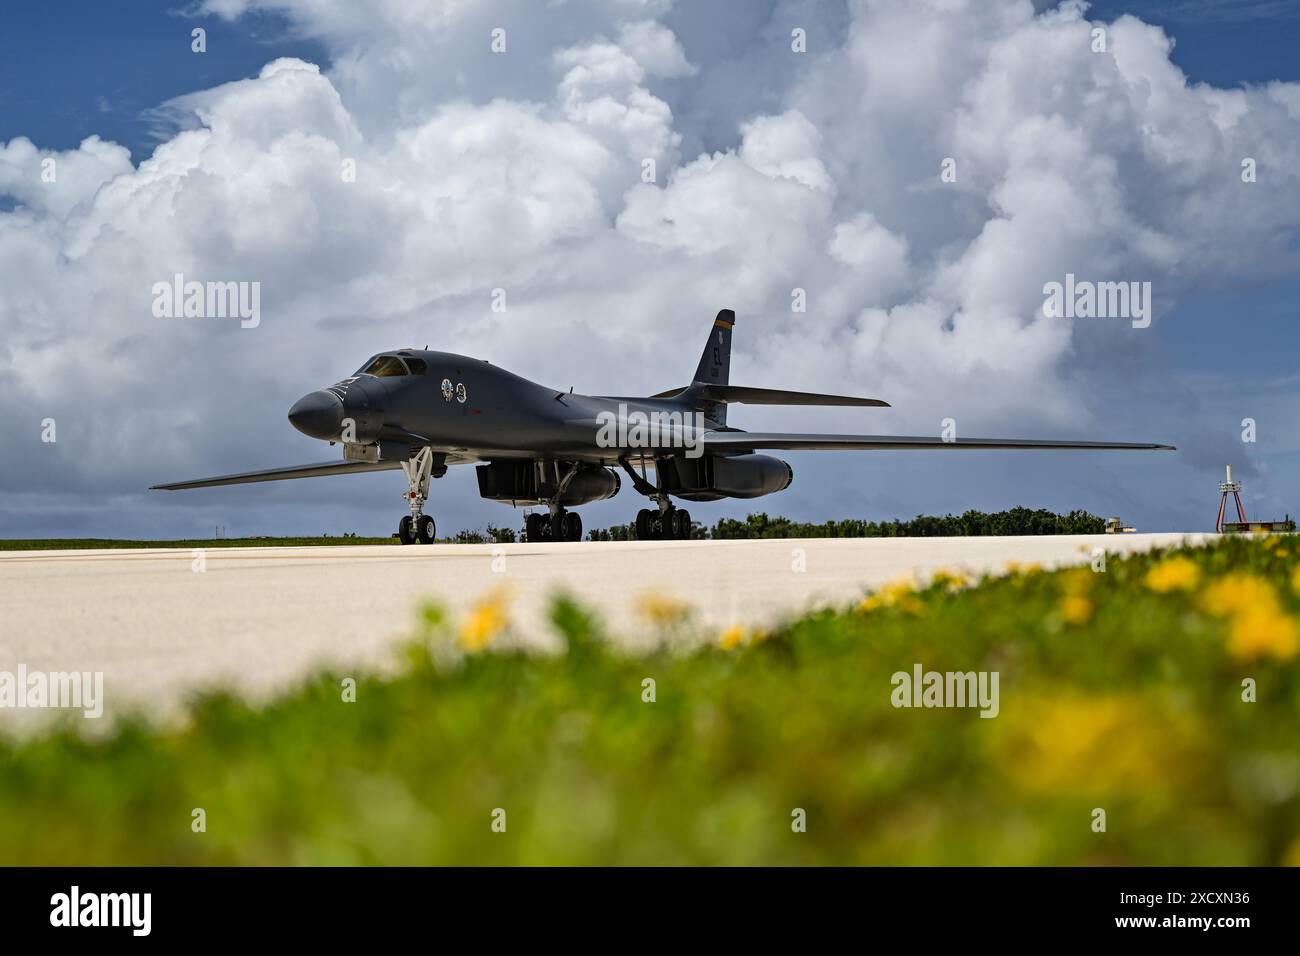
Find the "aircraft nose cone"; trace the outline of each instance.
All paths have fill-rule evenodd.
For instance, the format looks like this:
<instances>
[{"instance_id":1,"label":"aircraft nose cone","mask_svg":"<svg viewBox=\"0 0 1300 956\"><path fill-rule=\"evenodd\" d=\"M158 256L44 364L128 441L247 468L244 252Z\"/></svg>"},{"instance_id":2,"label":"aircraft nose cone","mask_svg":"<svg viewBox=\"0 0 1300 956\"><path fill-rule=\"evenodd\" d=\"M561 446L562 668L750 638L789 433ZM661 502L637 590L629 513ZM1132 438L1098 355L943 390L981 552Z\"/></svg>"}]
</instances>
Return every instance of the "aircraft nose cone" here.
<instances>
[{"instance_id":1,"label":"aircraft nose cone","mask_svg":"<svg viewBox=\"0 0 1300 956\"><path fill-rule=\"evenodd\" d=\"M332 391L320 389L309 393L295 402L288 412L288 419L295 428L311 437L324 440L336 440L341 432L343 413L343 404Z\"/></svg>"}]
</instances>

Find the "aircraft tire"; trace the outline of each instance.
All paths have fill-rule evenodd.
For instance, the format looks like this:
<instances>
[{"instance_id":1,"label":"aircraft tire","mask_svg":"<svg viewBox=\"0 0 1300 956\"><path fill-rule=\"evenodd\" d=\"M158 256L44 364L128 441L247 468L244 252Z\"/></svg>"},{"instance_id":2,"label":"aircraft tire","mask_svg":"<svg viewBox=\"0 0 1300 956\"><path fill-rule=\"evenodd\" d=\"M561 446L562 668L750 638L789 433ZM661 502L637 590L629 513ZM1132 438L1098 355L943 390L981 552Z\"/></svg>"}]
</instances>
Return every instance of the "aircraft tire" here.
<instances>
[{"instance_id":1,"label":"aircraft tire","mask_svg":"<svg viewBox=\"0 0 1300 956\"><path fill-rule=\"evenodd\" d=\"M582 521L580 515L575 512L563 512L561 523L562 533L562 539L566 541L573 542L581 541L582 537Z\"/></svg>"},{"instance_id":2,"label":"aircraft tire","mask_svg":"<svg viewBox=\"0 0 1300 956\"><path fill-rule=\"evenodd\" d=\"M402 517L399 523L398 536L400 543L404 545L416 543L416 538L412 526L413 520L410 514Z\"/></svg>"},{"instance_id":3,"label":"aircraft tire","mask_svg":"<svg viewBox=\"0 0 1300 956\"><path fill-rule=\"evenodd\" d=\"M691 519L688 511L683 509L672 512L672 524L673 538L681 540L689 540L691 533Z\"/></svg>"},{"instance_id":4,"label":"aircraft tire","mask_svg":"<svg viewBox=\"0 0 1300 956\"><path fill-rule=\"evenodd\" d=\"M653 538L651 521L652 517L652 512L648 509L642 509L637 513L635 524L636 535L638 540L649 540Z\"/></svg>"},{"instance_id":5,"label":"aircraft tire","mask_svg":"<svg viewBox=\"0 0 1300 956\"><path fill-rule=\"evenodd\" d=\"M436 524L432 516L425 514L420 516L416 524L416 533L415 538L417 543L426 544L431 544L435 542L436 538Z\"/></svg>"},{"instance_id":6,"label":"aircraft tire","mask_svg":"<svg viewBox=\"0 0 1300 956\"><path fill-rule=\"evenodd\" d=\"M543 520L541 515L535 513L527 515L525 525L525 532L528 542L532 543L544 540Z\"/></svg>"}]
</instances>

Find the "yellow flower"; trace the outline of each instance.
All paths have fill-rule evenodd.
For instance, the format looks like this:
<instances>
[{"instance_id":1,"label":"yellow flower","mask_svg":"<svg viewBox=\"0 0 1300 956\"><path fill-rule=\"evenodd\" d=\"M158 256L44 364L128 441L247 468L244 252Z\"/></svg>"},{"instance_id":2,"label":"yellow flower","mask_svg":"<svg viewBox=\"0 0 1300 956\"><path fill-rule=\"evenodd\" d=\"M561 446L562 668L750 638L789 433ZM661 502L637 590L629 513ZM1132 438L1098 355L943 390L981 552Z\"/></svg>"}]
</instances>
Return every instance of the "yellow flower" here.
<instances>
[{"instance_id":1,"label":"yellow flower","mask_svg":"<svg viewBox=\"0 0 1300 956\"><path fill-rule=\"evenodd\" d=\"M1059 613L1062 620L1071 624L1083 624L1091 619L1093 611L1093 603L1086 597L1075 594L1068 594L1062 598L1059 608Z\"/></svg>"},{"instance_id":2,"label":"yellow flower","mask_svg":"<svg viewBox=\"0 0 1300 956\"><path fill-rule=\"evenodd\" d=\"M882 608L896 608L910 614L919 615L923 612L923 606L915 595L912 578L904 576L886 584L876 592L867 596L858 606L858 611L866 613Z\"/></svg>"},{"instance_id":3,"label":"yellow flower","mask_svg":"<svg viewBox=\"0 0 1300 956\"><path fill-rule=\"evenodd\" d=\"M1199 569L1194 562L1184 556L1176 556L1164 560L1150 569L1145 578L1146 586L1153 591L1164 593L1180 590L1190 590L1199 582Z\"/></svg>"},{"instance_id":4,"label":"yellow flower","mask_svg":"<svg viewBox=\"0 0 1300 956\"><path fill-rule=\"evenodd\" d=\"M949 593L953 593L971 585L972 581L971 577L959 570L939 569L934 574L931 580L932 585L939 585Z\"/></svg>"},{"instance_id":5,"label":"yellow flower","mask_svg":"<svg viewBox=\"0 0 1300 956\"><path fill-rule=\"evenodd\" d=\"M1293 573L1291 579L1291 583L1292 589L1298 593L1300 593L1300 566L1298 566Z\"/></svg>"},{"instance_id":6,"label":"yellow flower","mask_svg":"<svg viewBox=\"0 0 1300 956\"><path fill-rule=\"evenodd\" d=\"M1228 574L1212 582L1205 590L1201 603L1209 613L1224 617L1244 612L1264 604L1276 604L1276 597L1271 586L1265 581L1251 574L1237 572Z\"/></svg>"},{"instance_id":7,"label":"yellow flower","mask_svg":"<svg viewBox=\"0 0 1300 956\"><path fill-rule=\"evenodd\" d=\"M733 625L722 632L718 640L719 645L722 649L729 650L734 649L742 643L745 637L745 632L743 628L737 625Z\"/></svg>"},{"instance_id":8,"label":"yellow flower","mask_svg":"<svg viewBox=\"0 0 1300 956\"><path fill-rule=\"evenodd\" d=\"M1237 614L1231 620L1228 645L1230 653L1240 660L1248 661L1267 656L1280 661L1291 660L1300 648L1300 640L1294 619L1284 613L1277 607L1258 609Z\"/></svg>"},{"instance_id":9,"label":"yellow flower","mask_svg":"<svg viewBox=\"0 0 1300 956\"><path fill-rule=\"evenodd\" d=\"M1216 580L1205 591L1202 604L1209 613L1229 619L1228 650L1238 660L1248 661L1267 656L1283 661L1293 658L1300 649L1300 639L1295 620L1284 611L1273 588L1268 582L1250 574L1233 573Z\"/></svg>"},{"instance_id":10,"label":"yellow flower","mask_svg":"<svg viewBox=\"0 0 1300 956\"><path fill-rule=\"evenodd\" d=\"M1175 784L1187 763L1187 747L1195 741L1195 729L1148 704L1135 695L1092 696L1070 691L1030 694L1004 710L990 743L998 763L1009 778L1025 790L1039 793L1128 791L1145 793L1158 792Z\"/></svg>"},{"instance_id":11,"label":"yellow flower","mask_svg":"<svg viewBox=\"0 0 1300 956\"><path fill-rule=\"evenodd\" d=\"M494 638L506 628L508 621L501 594L495 593L482 598L471 610L461 627L459 637L462 648L469 653L477 653L489 645Z\"/></svg>"},{"instance_id":12,"label":"yellow flower","mask_svg":"<svg viewBox=\"0 0 1300 956\"><path fill-rule=\"evenodd\" d=\"M670 627L684 623L690 615L690 606L681 600L672 597L651 592L645 592L637 598L637 610L641 615L660 627Z\"/></svg>"}]
</instances>

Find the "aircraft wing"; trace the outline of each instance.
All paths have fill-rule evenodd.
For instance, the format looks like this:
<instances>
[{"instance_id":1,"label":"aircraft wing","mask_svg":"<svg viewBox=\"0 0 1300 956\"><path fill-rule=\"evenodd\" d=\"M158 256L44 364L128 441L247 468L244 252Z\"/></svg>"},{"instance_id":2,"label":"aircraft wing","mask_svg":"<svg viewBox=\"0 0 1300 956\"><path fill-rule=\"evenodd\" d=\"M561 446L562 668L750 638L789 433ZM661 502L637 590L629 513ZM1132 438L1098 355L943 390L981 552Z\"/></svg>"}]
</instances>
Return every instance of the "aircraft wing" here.
<instances>
[{"instance_id":1,"label":"aircraft wing","mask_svg":"<svg viewBox=\"0 0 1300 956\"><path fill-rule=\"evenodd\" d=\"M180 490L247 483L397 469L402 463L398 460L383 460L376 462L336 460L329 462L295 466L163 484L152 486L149 490Z\"/></svg>"},{"instance_id":2,"label":"aircraft wing","mask_svg":"<svg viewBox=\"0 0 1300 956\"><path fill-rule=\"evenodd\" d=\"M968 438L960 438L949 441L934 437L847 435L716 431L704 435L705 450L722 452L760 449L805 450L997 450L1020 449L1057 450L1079 449L1086 450L1175 450L1174 446L1154 443Z\"/></svg>"},{"instance_id":3,"label":"aircraft wing","mask_svg":"<svg viewBox=\"0 0 1300 956\"><path fill-rule=\"evenodd\" d=\"M688 386L659 393L650 397L657 398L688 397L695 399L728 403L799 406L803 405L824 406L890 407L888 402L879 399L754 387L706 384Z\"/></svg>"}]
</instances>

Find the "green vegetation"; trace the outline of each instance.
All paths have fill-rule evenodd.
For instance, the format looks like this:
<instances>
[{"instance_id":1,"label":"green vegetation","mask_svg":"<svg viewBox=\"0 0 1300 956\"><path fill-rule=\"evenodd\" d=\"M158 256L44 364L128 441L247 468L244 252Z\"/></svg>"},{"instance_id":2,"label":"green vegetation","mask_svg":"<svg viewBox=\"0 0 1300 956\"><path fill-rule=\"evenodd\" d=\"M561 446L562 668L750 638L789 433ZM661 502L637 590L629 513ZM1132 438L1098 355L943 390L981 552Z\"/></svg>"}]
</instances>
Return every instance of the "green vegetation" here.
<instances>
[{"instance_id":1,"label":"green vegetation","mask_svg":"<svg viewBox=\"0 0 1300 956\"><path fill-rule=\"evenodd\" d=\"M696 523L692 536L697 539L740 539L1075 534L1095 534L1104 531L1104 520L1079 509L1066 515L1017 507L1008 511L988 513L971 510L960 516L918 516L913 520L876 522L857 519L811 523L796 522L782 516L770 517L765 513L751 514L743 520L721 518L711 529ZM303 537L258 537L167 540L71 539L0 539L0 551L129 548L196 548L397 544L396 537L364 537L346 534L339 536ZM468 529L438 541L456 544L516 543L519 536L514 529L489 524L484 530ZM634 523L589 531L586 539L594 541L635 541Z\"/></svg>"},{"instance_id":2,"label":"green vegetation","mask_svg":"<svg viewBox=\"0 0 1300 956\"><path fill-rule=\"evenodd\" d=\"M485 530L463 530L453 537L445 540L451 543L466 544L503 543L516 543L518 536L516 531L510 528L503 528L488 524Z\"/></svg>"},{"instance_id":3,"label":"green vegetation","mask_svg":"<svg viewBox=\"0 0 1300 956\"><path fill-rule=\"evenodd\" d=\"M1104 531L1105 520L1080 509L1061 516L1043 509L1034 510L1017 507L1006 511L991 513L969 510L961 515L927 516L919 515L913 520L873 521L854 519L816 523L797 522L781 516L770 517L765 513L750 514L743 520L724 518L715 523L711 529L696 524L693 537L719 539L756 539L1019 535L1098 534ZM628 524L590 532L591 540L635 540L634 525Z\"/></svg>"},{"instance_id":4,"label":"green vegetation","mask_svg":"<svg viewBox=\"0 0 1300 956\"><path fill-rule=\"evenodd\" d=\"M0 864L930 864L1271 864L1300 862L1300 677L1297 673L1300 540L1272 537L1111 561L1104 572L1023 570L977 583L944 574L917 590L901 583L884 588L854 608L813 614L767 633L710 635L704 647L635 656L616 650L582 608L558 598L551 614L568 652L551 657L496 650L509 630L509 606L488 603L460 622L426 607L402 675L359 678L355 702L343 702L341 675L325 676L259 710L223 695L199 703L186 727L161 731L132 721L101 742L85 742L70 730L0 747ZM895 709L892 674L925 670L1000 673L1000 713L983 720L976 709ZM666 595L645 609L647 620L678 634L692 626L684 608ZM206 810L206 833L191 832L192 808ZM506 833L490 829L495 808L507 811ZM794 809L806 811L807 832L791 832ZM1106 832L1093 832L1096 808L1106 811ZM643 702L645 678L655 680L655 702Z\"/></svg>"}]
</instances>

